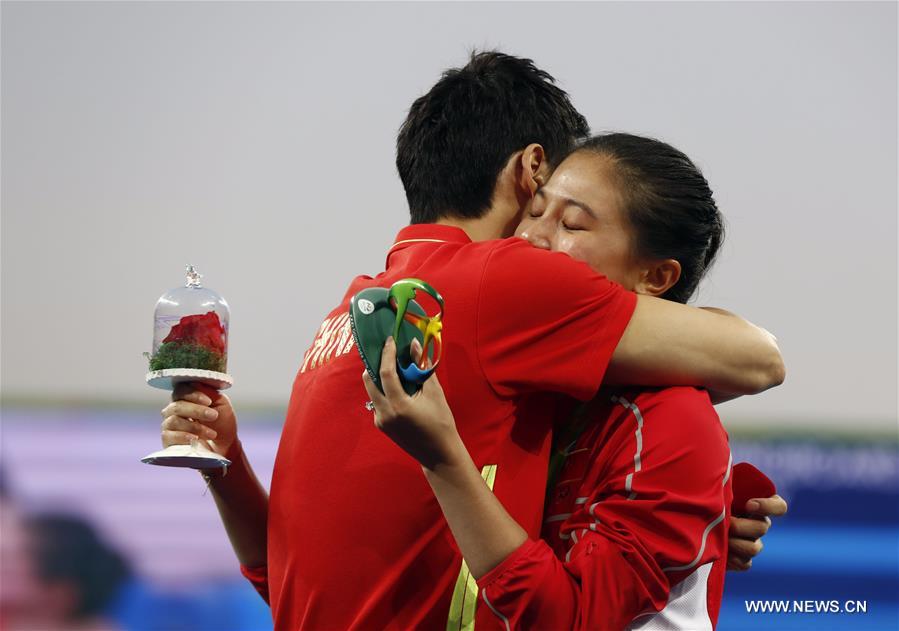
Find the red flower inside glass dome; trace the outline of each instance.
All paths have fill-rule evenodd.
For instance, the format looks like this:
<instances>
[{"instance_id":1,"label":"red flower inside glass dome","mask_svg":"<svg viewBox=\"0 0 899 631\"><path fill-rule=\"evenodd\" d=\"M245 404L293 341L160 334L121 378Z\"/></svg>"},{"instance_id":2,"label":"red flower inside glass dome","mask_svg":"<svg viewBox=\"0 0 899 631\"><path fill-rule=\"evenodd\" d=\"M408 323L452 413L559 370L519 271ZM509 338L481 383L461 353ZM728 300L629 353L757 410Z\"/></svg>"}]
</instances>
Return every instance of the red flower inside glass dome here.
<instances>
[{"instance_id":1,"label":"red flower inside glass dome","mask_svg":"<svg viewBox=\"0 0 899 631\"><path fill-rule=\"evenodd\" d=\"M174 342L188 343L198 345L221 354L225 352L224 328L221 323L218 316L213 310L202 315L190 315L181 318L178 324L174 325L163 343Z\"/></svg>"}]
</instances>

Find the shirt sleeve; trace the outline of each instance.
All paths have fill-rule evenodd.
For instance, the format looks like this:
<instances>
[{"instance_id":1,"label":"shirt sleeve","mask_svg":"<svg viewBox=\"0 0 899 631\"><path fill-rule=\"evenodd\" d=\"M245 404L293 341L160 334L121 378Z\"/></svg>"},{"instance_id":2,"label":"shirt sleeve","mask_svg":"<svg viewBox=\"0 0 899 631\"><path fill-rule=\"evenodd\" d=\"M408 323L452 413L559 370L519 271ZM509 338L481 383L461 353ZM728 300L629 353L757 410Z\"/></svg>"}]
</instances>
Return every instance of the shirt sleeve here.
<instances>
[{"instance_id":1,"label":"shirt sleeve","mask_svg":"<svg viewBox=\"0 0 899 631\"><path fill-rule=\"evenodd\" d=\"M270 605L269 590L267 570L267 566L255 567L251 568L240 564L240 572L249 581L266 603Z\"/></svg>"},{"instance_id":2,"label":"shirt sleeve","mask_svg":"<svg viewBox=\"0 0 899 631\"><path fill-rule=\"evenodd\" d=\"M635 616L649 604L664 603L667 593L664 577L649 576L648 581L633 561L641 560L600 536L591 532L577 546L585 551L575 561L565 562L555 557L546 542L529 540L501 564L479 581L482 600L495 615L511 629L570 629L574 631L597 629L624 629Z\"/></svg>"},{"instance_id":3,"label":"shirt sleeve","mask_svg":"<svg viewBox=\"0 0 899 631\"><path fill-rule=\"evenodd\" d=\"M510 397L537 391L548 391L561 393L586 401L597 391L612 355L631 317L636 304L636 296L565 254L537 249L519 239L510 239L500 243L487 260L480 285L476 343L481 367L489 383L500 396Z\"/></svg>"},{"instance_id":4,"label":"shirt sleeve","mask_svg":"<svg viewBox=\"0 0 899 631\"><path fill-rule=\"evenodd\" d=\"M636 411L642 417L642 445L637 446L637 419L612 437L617 442L608 453L618 453L593 491L583 502L584 508L565 521L558 534L568 539L569 547L564 559L557 558L545 541L528 541L479 581L482 600L510 628L623 629L641 614L658 612L665 607L672 587L703 565L727 558L726 507L729 503L729 452L725 435L710 405L697 404L694 411L709 428L698 430L699 423L688 422L689 428L677 430L677 418L655 409ZM635 454L639 451L641 466L635 469ZM690 406L680 412L691 414ZM692 436L689 445L683 436Z\"/></svg>"}]
</instances>

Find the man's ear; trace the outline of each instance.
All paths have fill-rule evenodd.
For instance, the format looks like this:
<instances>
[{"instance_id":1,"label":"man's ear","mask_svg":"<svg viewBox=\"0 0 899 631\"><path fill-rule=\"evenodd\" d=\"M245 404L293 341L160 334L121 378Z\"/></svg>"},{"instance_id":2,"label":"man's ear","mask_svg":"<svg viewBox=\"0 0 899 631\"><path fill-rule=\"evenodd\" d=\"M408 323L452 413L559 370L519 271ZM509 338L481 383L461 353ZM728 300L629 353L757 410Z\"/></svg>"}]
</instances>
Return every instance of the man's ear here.
<instances>
[{"instance_id":1,"label":"man's ear","mask_svg":"<svg viewBox=\"0 0 899 631\"><path fill-rule=\"evenodd\" d=\"M634 289L637 293L652 296L660 296L677 283L682 272L680 263L673 258L649 262L642 271Z\"/></svg>"},{"instance_id":2,"label":"man's ear","mask_svg":"<svg viewBox=\"0 0 899 631\"><path fill-rule=\"evenodd\" d=\"M535 143L531 143L520 154L519 161L518 186L528 199L534 196L538 188L544 185L550 174L550 169L543 147Z\"/></svg>"}]
</instances>

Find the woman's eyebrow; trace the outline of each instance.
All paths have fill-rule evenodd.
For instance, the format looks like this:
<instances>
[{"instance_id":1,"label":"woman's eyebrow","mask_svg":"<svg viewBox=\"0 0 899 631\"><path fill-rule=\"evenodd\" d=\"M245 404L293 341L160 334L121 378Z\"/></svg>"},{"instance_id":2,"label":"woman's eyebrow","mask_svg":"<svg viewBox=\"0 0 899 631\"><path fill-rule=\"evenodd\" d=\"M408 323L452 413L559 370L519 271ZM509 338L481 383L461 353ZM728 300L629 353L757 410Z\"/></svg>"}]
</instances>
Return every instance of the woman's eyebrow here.
<instances>
[{"instance_id":1,"label":"woman's eyebrow","mask_svg":"<svg viewBox=\"0 0 899 631\"><path fill-rule=\"evenodd\" d=\"M588 215L594 219L598 219L597 213L587 204L576 199L555 193L551 191L547 194L546 190L546 186L538 188L534 196L544 198L550 197L558 199L563 205L567 206L571 205L584 210Z\"/></svg>"},{"instance_id":2,"label":"woman's eyebrow","mask_svg":"<svg viewBox=\"0 0 899 631\"><path fill-rule=\"evenodd\" d=\"M567 206L574 206L584 211L594 219L598 219L597 215L590 206L585 203L572 198L567 197L563 197L561 201Z\"/></svg>"}]
</instances>

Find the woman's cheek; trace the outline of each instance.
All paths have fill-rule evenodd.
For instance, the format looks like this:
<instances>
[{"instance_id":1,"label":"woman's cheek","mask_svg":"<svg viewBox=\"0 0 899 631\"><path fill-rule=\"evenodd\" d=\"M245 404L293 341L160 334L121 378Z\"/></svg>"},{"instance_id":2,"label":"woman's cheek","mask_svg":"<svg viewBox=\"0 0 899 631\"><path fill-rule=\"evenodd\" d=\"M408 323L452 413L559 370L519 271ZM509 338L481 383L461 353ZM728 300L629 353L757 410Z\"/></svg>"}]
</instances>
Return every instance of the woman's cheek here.
<instances>
[{"instance_id":1,"label":"woman's cheek","mask_svg":"<svg viewBox=\"0 0 899 631\"><path fill-rule=\"evenodd\" d=\"M579 236L583 237L583 233L566 234L566 235L557 239L555 249L566 253L574 259L584 262L594 271L600 274L605 274L603 262L603 254L600 247L597 244L583 238L578 238Z\"/></svg>"},{"instance_id":2,"label":"woman's cheek","mask_svg":"<svg viewBox=\"0 0 899 631\"><path fill-rule=\"evenodd\" d=\"M555 239L553 250L563 252L568 254L574 258L580 260L585 260L584 255L585 253L577 240L568 234L563 234Z\"/></svg>"}]
</instances>

